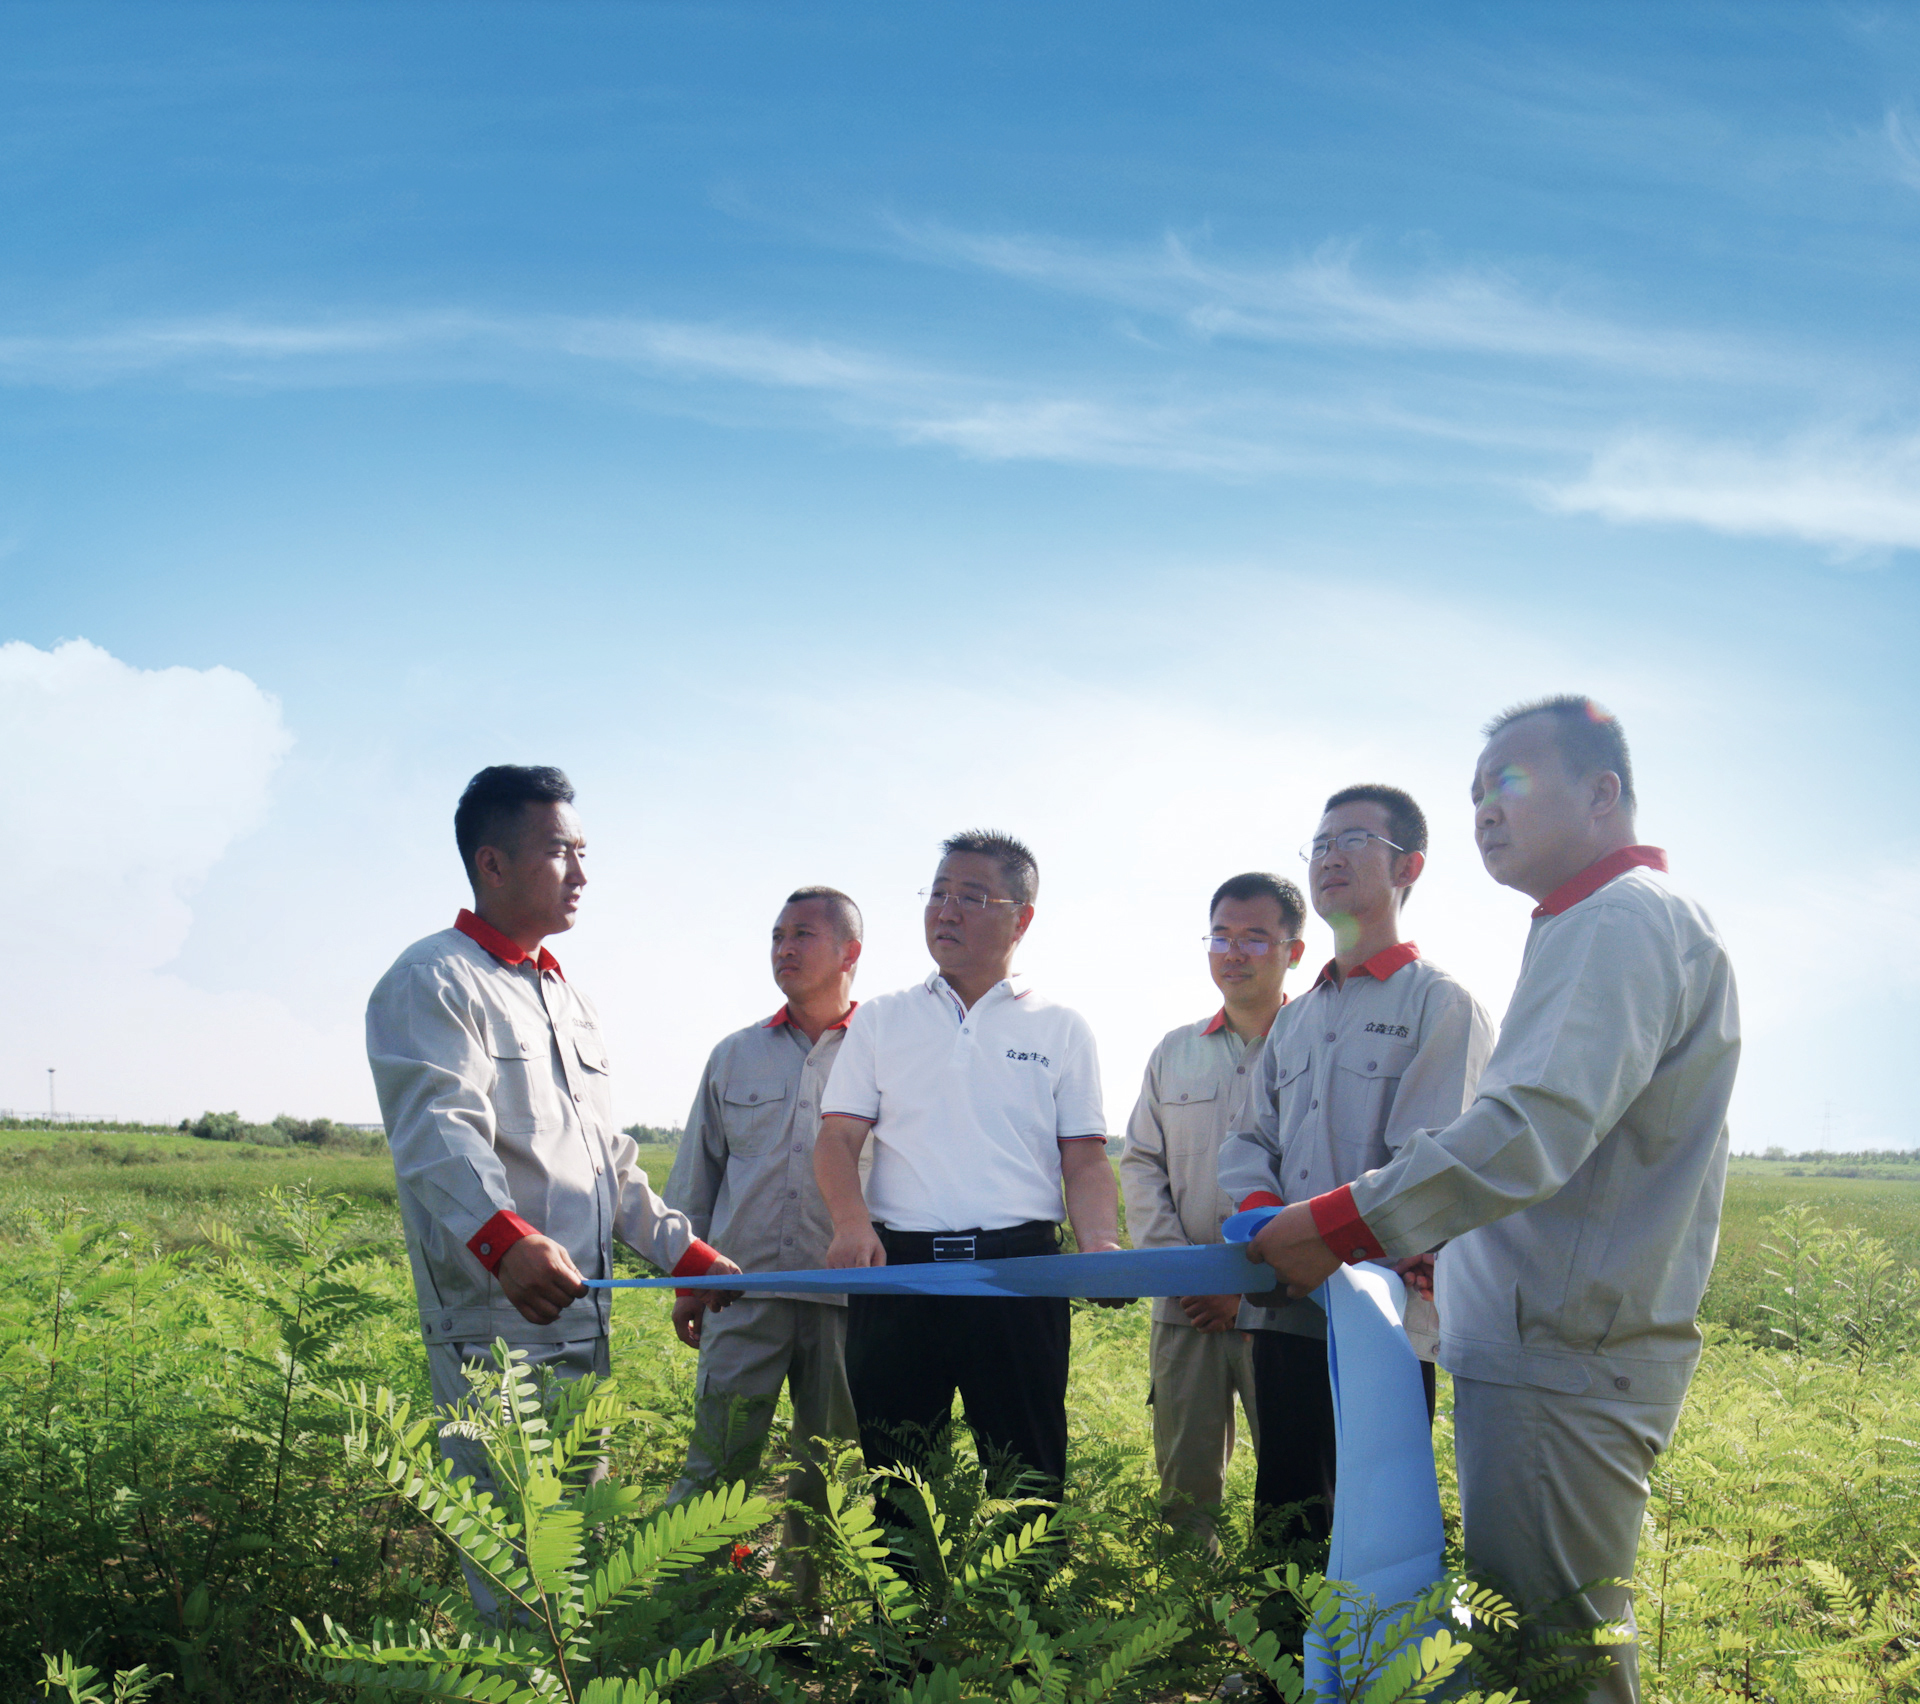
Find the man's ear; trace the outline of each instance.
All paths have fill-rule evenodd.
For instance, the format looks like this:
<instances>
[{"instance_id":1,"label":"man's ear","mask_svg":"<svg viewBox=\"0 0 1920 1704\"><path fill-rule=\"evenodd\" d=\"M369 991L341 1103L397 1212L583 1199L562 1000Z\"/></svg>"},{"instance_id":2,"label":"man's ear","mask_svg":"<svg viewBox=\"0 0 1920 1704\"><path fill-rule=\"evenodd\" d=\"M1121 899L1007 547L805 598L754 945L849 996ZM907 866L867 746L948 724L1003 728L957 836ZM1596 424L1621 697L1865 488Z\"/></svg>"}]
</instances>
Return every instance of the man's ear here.
<instances>
[{"instance_id":1,"label":"man's ear","mask_svg":"<svg viewBox=\"0 0 1920 1704\"><path fill-rule=\"evenodd\" d=\"M1023 939L1035 915L1035 907L1030 903L1021 906L1018 912L1016 926L1013 937L1016 944Z\"/></svg>"},{"instance_id":2,"label":"man's ear","mask_svg":"<svg viewBox=\"0 0 1920 1704\"><path fill-rule=\"evenodd\" d=\"M490 889L496 890L506 884L507 876L506 864L507 856L501 849L491 845L483 845L476 849L474 860L474 886L477 892Z\"/></svg>"},{"instance_id":3,"label":"man's ear","mask_svg":"<svg viewBox=\"0 0 1920 1704\"><path fill-rule=\"evenodd\" d=\"M863 949L863 943L857 939L849 939L843 947L842 966L842 973L850 973L856 968Z\"/></svg>"},{"instance_id":4,"label":"man's ear","mask_svg":"<svg viewBox=\"0 0 1920 1704\"><path fill-rule=\"evenodd\" d=\"M1305 943L1304 938L1296 938L1291 941L1288 962L1288 968L1296 968L1300 963L1304 955Z\"/></svg>"},{"instance_id":5,"label":"man's ear","mask_svg":"<svg viewBox=\"0 0 1920 1704\"><path fill-rule=\"evenodd\" d=\"M1415 851L1400 854L1401 872L1393 878L1393 886L1404 889L1410 889L1424 870L1425 857L1423 852Z\"/></svg>"},{"instance_id":6,"label":"man's ear","mask_svg":"<svg viewBox=\"0 0 1920 1704\"><path fill-rule=\"evenodd\" d=\"M1596 819L1614 814L1620 809L1622 789L1620 775L1611 771L1600 771L1591 778L1591 798L1593 814Z\"/></svg>"}]
</instances>

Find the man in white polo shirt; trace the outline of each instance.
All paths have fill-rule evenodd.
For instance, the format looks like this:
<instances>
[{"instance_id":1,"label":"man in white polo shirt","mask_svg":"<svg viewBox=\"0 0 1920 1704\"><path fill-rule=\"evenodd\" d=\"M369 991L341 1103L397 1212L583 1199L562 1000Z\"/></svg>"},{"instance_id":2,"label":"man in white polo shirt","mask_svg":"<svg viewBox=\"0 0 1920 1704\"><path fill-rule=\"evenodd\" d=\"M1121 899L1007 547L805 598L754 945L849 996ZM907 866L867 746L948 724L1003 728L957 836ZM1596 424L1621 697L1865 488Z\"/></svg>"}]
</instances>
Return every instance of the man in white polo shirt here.
<instances>
[{"instance_id":1,"label":"man in white polo shirt","mask_svg":"<svg viewBox=\"0 0 1920 1704\"><path fill-rule=\"evenodd\" d=\"M1265 872L1251 872L1230 878L1215 891L1209 908L1208 968L1224 1002L1216 1015L1172 1030L1155 1048L1129 1125L1120 1171L1131 1241L1140 1249L1218 1243L1222 1221L1235 1209L1218 1181L1219 1145L1243 1104L1260 1047L1285 1001L1284 977L1301 956L1305 904L1295 884ZM1214 1521L1235 1443L1234 1400L1237 1393L1252 1431L1257 1425L1251 1345L1236 1327L1240 1296L1161 1297L1154 1302L1150 1354L1154 1439L1163 1510L1216 1552Z\"/></svg>"},{"instance_id":2,"label":"man in white polo shirt","mask_svg":"<svg viewBox=\"0 0 1920 1704\"><path fill-rule=\"evenodd\" d=\"M816 1270L824 1264L833 1228L814 1179L813 1151L825 1085L855 1007L850 994L864 934L860 911L847 894L815 885L791 893L772 927L772 974L786 1001L775 1014L723 1038L709 1056L664 1194L669 1205L687 1214L697 1235L726 1247L753 1272ZM792 1402L791 1449L800 1466L787 1487L793 1502L818 1512L825 1509L825 1480L815 1438L854 1439L857 1430L845 1373L845 1297L762 1293L745 1296L723 1312L711 1314L700 1291L687 1291L674 1304L675 1331L700 1353L693 1427L685 1468L668 1501L677 1503L723 1479L753 1481L783 1384ZM790 1506L785 1517L786 1566L804 1600L814 1583L804 1558L811 1526Z\"/></svg>"},{"instance_id":3,"label":"man in white polo shirt","mask_svg":"<svg viewBox=\"0 0 1920 1704\"><path fill-rule=\"evenodd\" d=\"M1286 1206L1251 1247L1298 1293L1318 1284L1344 1259L1415 1255L1445 1244L1436 1266L1442 1363L1452 1373L1465 1554L1536 1606L1580 1593L1579 1614L1593 1625L1633 1617L1630 1591L1594 1582L1632 1579L1652 1462L1671 1440L1700 1346L1697 1313L1716 1249L1728 1147L1726 1115L1739 1055L1737 996L1726 950L1706 913L1662 881L1666 854L1637 841L1631 760L1618 722L1584 697L1568 696L1518 706L1491 722L1472 782L1476 837L1489 874L1537 901L1518 982L1476 1099L1444 1128L1417 1131L1388 1163L1346 1186ZM1624 1703L1638 1696L1637 1651L1626 1645L1592 1696Z\"/></svg>"},{"instance_id":4,"label":"man in white polo shirt","mask_svg":"<svg viewBox=\"0 0 1920 1704\"><path fill-rule=\"evenodd\" d=\"M1336 955L1276 1024L1242 1114L1220 1149L1220 1184L1242 1209L1306 1198L1384 1164L1415 1132L1449 1122L1470 1102L1493 1041L1492 1022L1466 989L1401 936L1401 913L1424 868L1428 834L1425 816L1407 792L1365 783L1333 793L1302 857L1307 863L1312 904L1334 933ZM1242 1311L1251 1332L1260 1429L1255 1504L1262 1516L1296 1506L1294 1530L1324 1542L1330 1531L1336 1467L1334 1417L1323 1311L1305 1299ZM1437 1328L1431 1299L1410 1291L1407 1328L1421 1359L1431 1417Z\"/></svg>"},{"instance_id":5,"label":"man in white polo shirt","mask_svg":"<svg viewBox=\"0 0 1920 1704\"><path fill-rule=\"evenodd\" d=\"M926 900L924 930L937 970L923 984L864 1002L851 1022L829 1082L815 1170L834 1225L829 1266L867 1266L1055 1253L1063 1209L1084 1252L1117 1249L1117 1190L1108 1160L1094 1037L1080 1015L1012 984L1011 961L1033 918L1038 869L1030 850L1007 834L976 830L948 838ZM855 1296L848 1306L848 1371L866 1459L875 1468L912 1458L914 1431L944 1431L957 1389L984 1461L1010 1457L1056 1496L1065 1478L1070 1310L1066 1299ZM875 1149L864 1193L858 1162L869 1139Z\"/></svg>"}]
</instances>

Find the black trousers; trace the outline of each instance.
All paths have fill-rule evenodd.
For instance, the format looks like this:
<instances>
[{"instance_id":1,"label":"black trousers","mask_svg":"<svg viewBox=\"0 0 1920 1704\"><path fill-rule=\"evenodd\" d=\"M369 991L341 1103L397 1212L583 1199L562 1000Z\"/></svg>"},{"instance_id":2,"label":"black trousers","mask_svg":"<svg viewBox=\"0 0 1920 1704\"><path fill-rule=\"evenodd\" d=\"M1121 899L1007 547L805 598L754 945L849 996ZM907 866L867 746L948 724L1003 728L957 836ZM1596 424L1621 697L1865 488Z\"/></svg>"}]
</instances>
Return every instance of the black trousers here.
<instances>
[{"instance_id":1,"label":"black trousers","mask_svg":"<svg viewBox=\"0 0 1920 1704\"><path fill-rule=\"evenodd\" d=\"M1277 1330L1256 1330L1251 1333L1255 1399L1259 1427L1255 1492L1255 1518L1262 1521L1288 1505L1301 1505L1277 1535L1280 1539L1325 1542L1330 1538L1337 1465L1335 1424L1325 1341ZM1433 1363L1421 1362L1429 1424L1435 1414L1436 1384Z\"/></svg>"},{"instance_id":2,"label":"black trousers","mask_svg":"<svg viewBox=\"0 0 1920 1704\"><path fill-rule=\"evenodd\" d=\"M983 1463L1007 1456L1044 1481L1039 1494L1056 1498L1064 1481L1067 1449L1066 1397L1070 1340L1070 1303L1062 1297L997 1298L852 1295L848 1303L846 1368L867 1466L922 1465L924 1447L914 1429L936 1444L950 1422L952 1400L959 1393ZM979 1258L1055 1252L1058 1227L1044 1223L1006 1231L955 1233L974 1240ZM917 1264L932 1259L931 1236L881 1231L891 1265Z\"/></svg>"}]
</instances>

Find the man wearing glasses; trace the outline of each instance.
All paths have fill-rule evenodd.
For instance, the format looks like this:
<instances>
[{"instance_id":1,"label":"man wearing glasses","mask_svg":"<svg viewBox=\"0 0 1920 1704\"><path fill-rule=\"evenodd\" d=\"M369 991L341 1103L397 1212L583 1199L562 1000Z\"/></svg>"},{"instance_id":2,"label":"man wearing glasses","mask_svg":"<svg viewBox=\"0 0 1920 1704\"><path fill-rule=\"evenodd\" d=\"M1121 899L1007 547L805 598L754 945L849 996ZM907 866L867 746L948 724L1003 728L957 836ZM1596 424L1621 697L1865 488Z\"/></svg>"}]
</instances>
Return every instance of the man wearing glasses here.
<instances>
[{"instance_id":1,"label":"man wearing glasses","mask_svg":"<svg viewBox=\"0 0 1920 1704\"><path fill-rule=\"evenodd\" d=\"M1306 1199L1351 1182L1388 1161L1415 1133L1446 1125L1470 1103L1494 1039L1490 1020L1466 989L1401 938L1400 913L1424 866L1428 827L1418 805L1399 788L1362 784L1335 793L1302 856L1308 866L1311 903L1335 934L1335 955L1275 1028L1247 1104L1221 1148L1220 1185L1242 1209ZM1298 1505L1286 1535L1325 1540L1331 1529L1336 1447L1323 1311L1304 1297L1269 1308L1247 1307L1241 1321L1252 1328L1258 1436L1256 1508L1263 1515ZM1432 1413L1437 1322L1429 1296L1411 1291L1407 1328L1421 1359Z\"/></svg>"},{"instance_id":2,"label":"man wearing glasses","mask_svg":"<svg viewBox=\"0 0 1920 1704\"><path fill-rule=\"evenodd\" d=\"M1207 946L1209 971L1224 1001L1217 1014L1171 1031L1154 1050L1129 1127L1120 1170L1132 1242L1143 1248L1217 1243L1233 1204L1219 1186L1219 1143L1244 1103L1259 1048L1285 1002L1284 978L1302 955L1305 904L1295 884L1261 871L1226 880L1212 896ZM1233 1405L1236 1392L1253 1431L1257 1423L1250 1342L1235 1326L1242 1298L1227 1295L1160 1298L1154 1304L1150 1356L1154 1439L1163 1510L1217 1553L1214 1523L1235 1441Z\"/></svg>"},{"instance_id":3,"label":"man wearing glasses","mask_svg":"<svg viewBox=\"0 0 1920 1704\"><path fill-rule=\"evenodd\" d=\"M1630 1589L1654 1460L1669 1445L1701 1344L1697 1312L1714 1259L1729 1149L1726 1116L1740 1052L1738 1001L1726 949L1706 912L1665 883L1666 854L1638 840L1630 753L1618 721L1583 696L1567 695L1512 707L1489 724L1472 780L1475 836L1489 876L1536 901L1519 975L1494 1053L1473 1103L1453 1119L1418 1130L1382 1168L1330 1191L1309 1180L1249 1249L1298 1294L1320 1283L1344 1259L1415 1255L1446 1241L1438 1266L1443 1361L1452 1376L1464 1547L1471 1564L1506 1581L1528 1607L1568 1600L1568 1613L1590 1625L1633 1619ZM1625 1704L1639 1695L1636 1649L1624 1644L1589 1696Z\"/></svg>"},{"instance_id":4,"label":"man wearing glasses","mask_svg":"<svg viewBox=\"0 0 1920 1704\"><path fill-rule=\"evenodd\" d=\"M835 1228L827 1264L848 1267L1052 1254L1064 1209L1083 1252L1117 1249L1117 1189L1105 1152L1105 1129L1094 1040L1084 1018L1011 981L1011 961L1034 916L1038 866L1022 842L998 832L972 831L950 837L925 899L925 939L937 969L923 984L868 1000L854 1014L828 1084L814 1169ZM946 1428L957 1389L984 1462L1010 1458L1057 1497L1066 1467L1069 1304L1065 1299L854 1295L849 1300L847 1366L866 1462L875 1469L918 1456L915 1433L935 1438ZM863 1191L858 1162L871 1139L872 1170Z\"/></svg>"}]
</instances>

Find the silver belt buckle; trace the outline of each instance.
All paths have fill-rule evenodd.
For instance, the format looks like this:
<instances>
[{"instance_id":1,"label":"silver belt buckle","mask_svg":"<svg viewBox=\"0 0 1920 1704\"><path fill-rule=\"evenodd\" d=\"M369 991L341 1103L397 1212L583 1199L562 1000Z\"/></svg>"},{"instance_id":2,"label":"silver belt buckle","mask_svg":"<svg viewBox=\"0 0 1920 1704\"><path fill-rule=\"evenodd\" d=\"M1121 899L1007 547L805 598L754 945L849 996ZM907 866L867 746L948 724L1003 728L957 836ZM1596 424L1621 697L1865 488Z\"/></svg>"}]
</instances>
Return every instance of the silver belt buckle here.
<instances>
[{"instance_id":1,"label":"silver belt buckle","mask_svg":"<svg viewBox=\"0 0 1920 1704\"><path fill-rule=\"evenodd\" d=\"M934 1262L971 1261L977 1259L976 1237L972 1235L935 1235L932 1240L932 1253Z\"/></svg>"}]
</instances>

